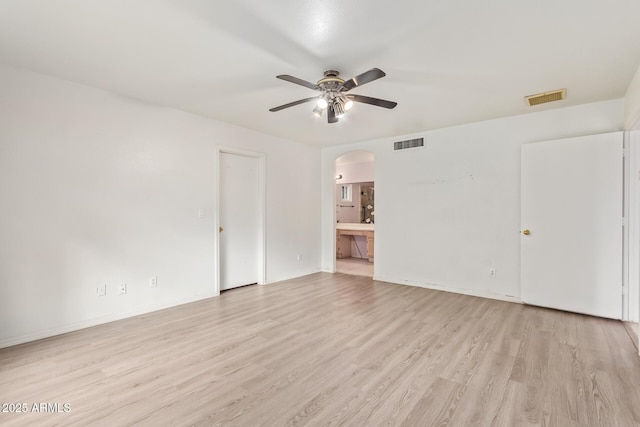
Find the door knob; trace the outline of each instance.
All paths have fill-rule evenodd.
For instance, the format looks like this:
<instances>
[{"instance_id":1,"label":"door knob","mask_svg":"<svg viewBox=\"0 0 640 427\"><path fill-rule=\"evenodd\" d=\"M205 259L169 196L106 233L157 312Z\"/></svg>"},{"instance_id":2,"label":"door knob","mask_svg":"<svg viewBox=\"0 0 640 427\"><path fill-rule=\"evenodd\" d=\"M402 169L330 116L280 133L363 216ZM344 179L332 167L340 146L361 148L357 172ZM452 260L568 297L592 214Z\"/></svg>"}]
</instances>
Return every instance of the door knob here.
<instances>
[{"instance_id":1,"label":"door knob","mask_svg":"<svg viewBox=\"0 0 640 427\"><path fill-rule=\"evenodd\" d=\"M522 233L525 235L530 235L530 230L528 229L524 229Z\"/></svg>"},{"instance_id":2,"label":"door knob","mask_svg":"<svg viewBox=\"0 0 640 427\"><path fill-rule=\"evenodd\" d=\"M224 228L220 226L219 228L219 232L223 232L224 230Z\"/></svg>"}]
</instances>

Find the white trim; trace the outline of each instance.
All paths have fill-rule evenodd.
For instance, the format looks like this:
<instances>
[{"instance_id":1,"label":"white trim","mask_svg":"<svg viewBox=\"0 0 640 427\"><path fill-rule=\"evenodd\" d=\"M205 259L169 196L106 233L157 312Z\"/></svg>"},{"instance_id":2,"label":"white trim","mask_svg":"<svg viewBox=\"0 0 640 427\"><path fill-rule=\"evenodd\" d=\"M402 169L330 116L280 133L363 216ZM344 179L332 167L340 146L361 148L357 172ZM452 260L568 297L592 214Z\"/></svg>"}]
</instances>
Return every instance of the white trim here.
<instances>
[{"instance_id":1,"label":"white trim","mask_svg":"<svg viewBox=\"0 0 640 427\"><path fill-rule=\"evenodd\" d=\"M631 198L630 197L630 159L629 136L627 132L624 132L623 137L623 198L622 215L623 245L622 268L622 320L630 320L630 314L629 275L630 269L629 257L630 245L630 223L629 218Z\"/></svg>"},{"instance_id":2,"label":"white trim","mask_svg":"<svg viewBox=\"0 0 640 427\"><path fill-rule=\"evenodd\" d=\"M214 262L215 272L215 278L214 291L215 295L220 295L220 243L219 239L220 215L220 186L221 182L220 177L221 172L220 163L220 153L231 154L254 158L258 159L258 204L259 208L258 213L259 219L258 246L260 252L258 270L259 271L258 284L263 285L267 283L266 278L266 154L264 153L223 146L218 146L215 155L215 163L217 171L215 175L215 184L214 199L216 214L214 227L215 233L215 258Z\"/></svg>"},{"instance_id":3,"label":"white trim","mask_svg":"<svg viewBox=\"0 0 640 427\"><path fill-rule=\"evenodd\" d=\"M423 288L459 294L479 297L517 303L523 303L520 299L514 296L495 293L450 287L427 283L423 283L410 280L398 280L374 275L373 280L396 284Z\"/></svg>"},{"instance_id":4,"label":"white trim","mask_svg":"<svg viewBox=\"0 0 640 427\"><path fill-rule=\"evenodd\" d=\"M196 295L175 301L152 305L131 311L103 316L40 331L24 335L11 337L0 340L0 348L4 348L29 342L75 331L137 316L198 301L218 296L214 293L208 293L203 295Z\"/></svg>"},{"instance_id":5,"label":"white trim","mask_svg":"<svg viewBox=\"0 0 640 427\"><path fill-rule=\"evenodd\" d=\"M335 273L337 260L336 259L336 234L337 215L336 210L337 186L335 177L337 172L337 159L343 154L341 154L333 160L333 167L331 177L333 183L332 188L332 216L332 233L331 244L332 262L328 271L330 273ZM375 245L375 239L374 242Z\"/></svg>"},{"instance_id":6,"label":"white trim","mask_svg":"<svg viewBox=\"0 0 640 427\"><path fill-rule=\"evenodd\" d=\"M215 296L220 296L220 261L219 259L220 255L219 233L220 221L219 217L220 215L220 211L219 207L220 203L220 157L221 150L219 146L215 151L214 156L214 169L217 173L214 173L214 208L215 212L214 219L214 226L213 230L215 234L214 243L214 287L213 291Z\"/></svg>"},{"instance_id":7,"label":"white trim","mask_svg":"<svg viewBox=\"0 0 640 427\"><path fill-rule=\"evenodd\" d=\"M627 240L628 238L628 250L625 258L628 269L627 306L628 317L625 320L637 323L640 319L640 131L630 131L627 138L628 143L629 187L628 192L629 196L628 203L628 210L626 223L628 226Z\"/></svg>"}]
</instances>

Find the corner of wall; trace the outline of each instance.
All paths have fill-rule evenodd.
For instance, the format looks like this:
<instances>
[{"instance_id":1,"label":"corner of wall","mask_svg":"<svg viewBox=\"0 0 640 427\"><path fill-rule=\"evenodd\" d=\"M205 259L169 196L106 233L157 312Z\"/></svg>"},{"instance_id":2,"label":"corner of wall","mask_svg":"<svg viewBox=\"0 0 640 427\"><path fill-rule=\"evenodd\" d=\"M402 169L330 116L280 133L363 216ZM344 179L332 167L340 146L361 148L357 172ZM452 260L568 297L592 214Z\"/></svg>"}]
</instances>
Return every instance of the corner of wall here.
<instances>
[{"instance_id":1,"label":"corner of wall","mask_svg":"<svg viewBox=\"0 0 640 427\"><path fill-rule=\"evenodd\" d=\"M625 95L625 108L624 115L625 113L624 122L625 130L629 130L635 128L640 127L640 67L639 65Z\"/></svg>"}]
</instances>

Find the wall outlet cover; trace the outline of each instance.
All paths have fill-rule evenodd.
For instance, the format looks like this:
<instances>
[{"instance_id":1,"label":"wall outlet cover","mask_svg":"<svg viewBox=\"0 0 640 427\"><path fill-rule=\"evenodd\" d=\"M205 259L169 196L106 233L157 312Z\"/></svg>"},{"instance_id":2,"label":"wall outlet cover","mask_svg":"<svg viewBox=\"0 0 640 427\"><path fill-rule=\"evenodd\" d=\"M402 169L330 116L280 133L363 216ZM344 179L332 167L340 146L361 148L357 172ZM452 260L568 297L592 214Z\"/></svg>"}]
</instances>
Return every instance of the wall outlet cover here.
<instances>
[{"instance_id":1,"label":"wall outlet cover","mask_svg":"<svg viewBox=\"0 0 640 427\"><path fill-rule=\"evenodd\" d=\"M104 285L99 285L96 290L97 290L97 295L100 296L105 296L106 294L106 284L102 284Z\"/></svg>"}]
</instances>

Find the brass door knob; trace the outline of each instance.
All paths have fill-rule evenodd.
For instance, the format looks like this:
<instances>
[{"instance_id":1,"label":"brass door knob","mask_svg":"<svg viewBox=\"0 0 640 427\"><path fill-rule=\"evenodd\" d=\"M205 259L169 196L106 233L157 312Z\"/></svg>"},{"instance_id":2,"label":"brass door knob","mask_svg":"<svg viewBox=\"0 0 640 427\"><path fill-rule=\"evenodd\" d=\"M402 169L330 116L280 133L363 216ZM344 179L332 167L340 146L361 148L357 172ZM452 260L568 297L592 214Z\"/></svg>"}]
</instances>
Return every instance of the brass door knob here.
<instances>
[{"instance_id":1,"label":"brass door knob","mask_svg":"<svg viewBox=\"0 0 640 427\"><path fill-rule=\"evenodd\" d=\"M525 235L530 235L530 230L526 229L521 232Z\"/></svg>"},{"instance_id":2,"label":"brass door knob","mask_svg":"<svg viewBox=\"0 0 640 427\"><path fill-rule=\"evenodd\" d=\"M224 228L223 227L219 227L219 232L223 232L224 230Z\"/></svg>"}]
</instances>

